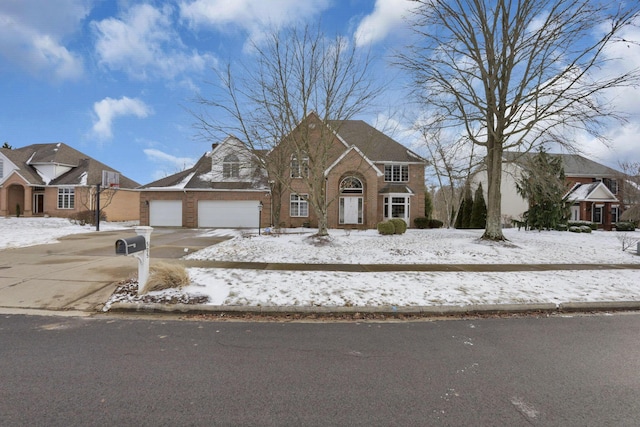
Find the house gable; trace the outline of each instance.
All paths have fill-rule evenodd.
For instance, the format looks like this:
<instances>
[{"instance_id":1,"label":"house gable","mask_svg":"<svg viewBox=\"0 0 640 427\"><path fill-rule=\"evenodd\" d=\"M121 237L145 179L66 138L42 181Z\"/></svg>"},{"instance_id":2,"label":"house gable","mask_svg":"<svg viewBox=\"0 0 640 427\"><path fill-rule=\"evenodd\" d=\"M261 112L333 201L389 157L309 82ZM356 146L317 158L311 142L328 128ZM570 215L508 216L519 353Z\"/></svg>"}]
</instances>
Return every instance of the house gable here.
<instances>
[{"instance_id":1,"label":"house gable","mask_svg":"<svg viewBox=\"0 0 640 427\"><path fill-rule=\"evenodd\" d=\"M614 194L601 182L595 182L590 184L575 184L565 197L565 199L571 202L617 202L618 200Z\"/></svg>"},{"instance_id":2,"label":"house gable","mask_svg":"<svg viewBox=\"0 0 640 427\"><path fill-rule=\"evenodd\" d=\"M199 190L215 190L232 191L236 190L257 191L269 190L265 170L259 166L258 160L243 142L233 136L229 136L222 143L214 144L211 151L205 153L196 163L193 167L145 185L140 188L147 190L166 191Z\"/></svg>"}]
</instances>

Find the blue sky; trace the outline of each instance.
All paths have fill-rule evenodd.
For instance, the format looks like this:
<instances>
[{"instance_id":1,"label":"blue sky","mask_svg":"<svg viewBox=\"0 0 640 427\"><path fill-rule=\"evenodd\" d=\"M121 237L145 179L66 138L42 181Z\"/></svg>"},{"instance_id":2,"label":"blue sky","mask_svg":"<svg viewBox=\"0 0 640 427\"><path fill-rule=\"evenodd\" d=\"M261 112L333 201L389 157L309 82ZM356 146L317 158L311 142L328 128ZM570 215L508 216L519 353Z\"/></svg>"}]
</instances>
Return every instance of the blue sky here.
<instances>
[{"instance_id":1,"label":"blue sky","mask_svg":"<svg viewBox=\"0 0 640 427\"><path fill-rule=\"evenodd\" d=\"M191 166L210 147L210 143L197 138L193 117L188 111L197 92L213 77L212 67L231 61L250 61L251 51L245 48L249 39L259 40L272 25L309 24L320 22L330 36L339 33L360 44L378 57L377 69L394 76L387 53L403 46L409 33L402 18L412 5L407 0L184 0L162 1L106 0L1 0L0 5L0 140L16 147L45 142L63 142L119 170L127 176L143 184ZM626 91L615 98L633 120L627 125L610 129L610 136L614 142L613 151L591 141L585 141L585 149L599 161L615 168L619 159L640 161L640 92ZM376 125L384 111L372 111L358 118ZM396 93L389 93L387 110L393 109L394 99L399 99ZM640 54L630 60L640 66Z\"/></svg>"}]
</instances>

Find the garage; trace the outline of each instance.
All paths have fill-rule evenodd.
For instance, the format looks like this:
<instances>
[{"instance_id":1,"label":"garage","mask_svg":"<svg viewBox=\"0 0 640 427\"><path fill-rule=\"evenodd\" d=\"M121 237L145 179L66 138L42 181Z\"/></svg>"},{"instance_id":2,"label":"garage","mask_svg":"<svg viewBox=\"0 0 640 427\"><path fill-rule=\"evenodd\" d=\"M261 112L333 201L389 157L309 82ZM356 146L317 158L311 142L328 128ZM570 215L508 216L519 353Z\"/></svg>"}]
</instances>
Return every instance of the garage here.
<instances>
[{"instance_id":1,"label":"garage","mask_svg":"<svg viewBox=\"0 0 640 427\"><path fill-rule=\"evenodd\" d=\"M257 228L259 219L259 202L254 200L250 201L213 201L209 200L205 201L198 201L198 227L207 228Z\"/></svg>"},{"instance_id":2,"label":"garage","mask_svg":"<svg viewBox=\"0 0 640 427\"><path fill-rule=\"evenodd\" d=\"M150 226L182 227L183 223L182 218L182 200L151 200L149 204L149 222Z\"/></svg>"}]
</instances>

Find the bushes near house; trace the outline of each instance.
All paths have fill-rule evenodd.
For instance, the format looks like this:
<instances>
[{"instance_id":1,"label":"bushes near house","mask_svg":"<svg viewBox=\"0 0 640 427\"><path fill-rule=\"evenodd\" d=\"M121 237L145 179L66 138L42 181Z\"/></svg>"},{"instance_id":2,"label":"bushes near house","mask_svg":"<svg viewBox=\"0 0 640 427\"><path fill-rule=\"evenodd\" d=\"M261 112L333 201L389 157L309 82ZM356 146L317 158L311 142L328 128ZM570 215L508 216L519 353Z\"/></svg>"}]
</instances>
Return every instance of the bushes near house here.
<instances>
[{"instance_id":1,"label":"bushes near house","mask_svg":"<svg viewBox=\"0 0 640 427\"><path fill-rule=\"evenodd\" d=\"M379 234L386 235L391 235L395 234L395 227L393 223L389 221L385 221L377 224L377 229L379 233Z\"/></svg>"},{"instance_id":2,"label":"bushes near house","mask_svg":"<svg viewBox=\"0 0 640 427\"><path fill-rule=\"evenodd\" d=\"M587 225L571 225L568 227L568 231L578 233L590 233L593 231L592 230L591 226Z\"/></svg>"},{"instance_id":3,"label":"bushes near house","mask_svg":"<svg viewBox=\"0 0 640 427\"><path fill-rule=\"evenodd\" d=\"M414 225L419 229L424 229L428 228L429 222L430 221L429 218L425 217L418 217L414 219Z\"/></svg>"},{"instance_id":4,"label":"bushes near house","mask_svg":"<svg viewBox=\"0 0 640 427\"><path fill-rule=\"evenodd\" d=\"M575 227L587 226L593 230L597 230L598 225L595 223L588 221L568 221L567 225L569 226L567 227L577 226Z\"/></svg>"},{"instance_id":5,"label":"bushes near house","mask_svg":"<svg viewBox=\"0 0 640 427\"><path fill-rule=\"evenodd\" d=\"M444 225L443 221L442 221L435 219L431 219L424 217L419 217L414 219L414 224L417 228L421 229L432 228L440 228Z\"/></svg>"},{"instance_id":6,"label":"bushes near house","mask_svg":"<svg viewBox=\"0 0 640 427\"><path fill-rule=\"evenodd\" d=\"M393 218L389 220L394 226L394 234L403 234L406 232L407 226L406 222L403 220L399 218Z\"/></svg>"},{"instance_id":7,"label":"bushes near house","mask_svg":"<svg viewBox=\"0 0 640 427\"><path fill-rule=\"evenodd\" d=\"M83 226L88 224L91 225L95 225L95 212L90 210L84 210L86 211L81 211L74 214L69 217L69 220L74 223ZM101 212L100 221L106 221L106 213Z\"/></svg>"},{"instance_id":8,"label":"bushes near house","mask_svg":"<svg viewBox=\"0 0 640 427\"><path fill-rule=\"evenodd\" d=\"M634 231L636 228L635 223L631 222L619 222L615 224L615 226L617 231Z\"/></svg>"},{"instance_id":9,"label":"bushes near house","mask_svg":"<svg viewBox=\"0 0 640 427\"><path fill-rule=\"evenodd\" d=\"M439 228L443 227L444 224L443 221L442 221L435 219L429 219L428 226L428 228Z\"/></svg>"},{"instance_id":10,"label":"bushes near house","mask_svg":"<svg viewBox=\"0 0 640 427\"><path fill-rule=\"evenodd\" d=\"M184 266L176 264L172 264L163 262L159 262L151 266L148 280L141 293L145 293L173 288L179 289L190 284L190 280L188 274Z\"/></svg>"}]
</instances>

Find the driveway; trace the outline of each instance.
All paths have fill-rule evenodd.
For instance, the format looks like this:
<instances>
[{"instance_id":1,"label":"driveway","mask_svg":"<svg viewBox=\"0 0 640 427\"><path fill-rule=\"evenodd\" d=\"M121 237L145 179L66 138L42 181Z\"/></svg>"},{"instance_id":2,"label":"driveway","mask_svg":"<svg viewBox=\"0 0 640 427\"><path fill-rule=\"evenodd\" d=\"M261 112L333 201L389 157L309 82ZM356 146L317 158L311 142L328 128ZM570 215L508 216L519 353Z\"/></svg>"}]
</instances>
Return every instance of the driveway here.
<instances>
[{"instance_id":1,"label":"driveway","mask_svg":"<svg viewBox=\"0 0 640 427\"><path fill-rule=\"evenodd\" d=\"M81 311L92 312L99 310L113 292L120 281L137 276L137 259L130 256L115 256L115 242L118 238L136 236L134 230L120 230L71 235L60 239L58 243L0 250L0 312L13 312L26 309L33 310ZM226 237L199 237L206 230L190 229L155 228L151 236L151 262L162 260L175 262L186 254L223 241Z\"/></svg>"}]
</instances>

